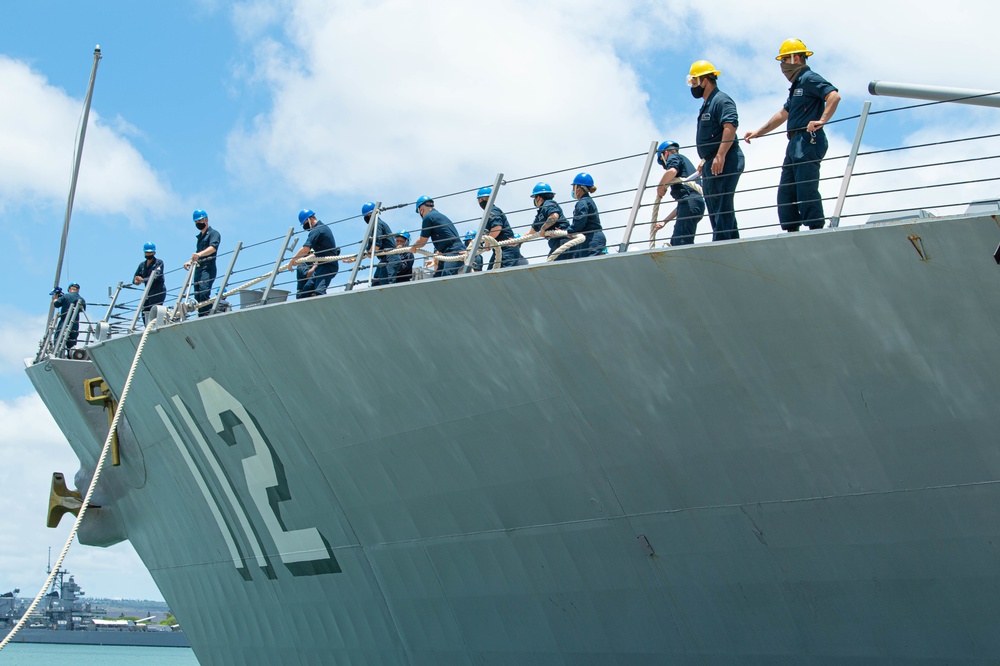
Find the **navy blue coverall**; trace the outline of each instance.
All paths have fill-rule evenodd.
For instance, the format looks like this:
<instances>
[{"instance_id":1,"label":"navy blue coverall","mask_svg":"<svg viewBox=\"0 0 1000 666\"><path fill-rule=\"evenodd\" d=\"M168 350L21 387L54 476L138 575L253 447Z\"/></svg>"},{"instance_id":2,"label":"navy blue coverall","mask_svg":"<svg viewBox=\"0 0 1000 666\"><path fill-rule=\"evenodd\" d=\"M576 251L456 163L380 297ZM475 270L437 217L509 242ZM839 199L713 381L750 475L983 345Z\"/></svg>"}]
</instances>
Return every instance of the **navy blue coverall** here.
<instances>
[{"instance_id":1,"label":"navy blue coverall","mask_svg":"<svg viewBox=\"0 0 1000 666\"><path fill-rule=\"evenodd\" d=\"M138 276L142 278L142 283L147 283L151 274L156 270L157 274L150 287L145 299L142 304L141 308L143 313L148 312L153 306L162 304L166 296L166 290L164 276L164 266L163 261L154 257L152 259L141 262L137 268L134 277Z\"/></svg>"},{"instance_id":2,"label":"navy blue coverall","mask_svg":"<svg viewBox=\"0 0 1000 666\"><path fill-rule=\"evenodd\" d=\"M495 238L498 243L514 238L515 234L504 212L498 207L494 205L491 209L486 228L487 233L499 228L499 232ZM528 262L521 253L519 245L512 245L501 248L501 259L500 268L528 265ZM492 271L495 259L495 249L487 269Z\"/></svg>"},{"instance_id":3,"label":"navy blue coverall","mask_svg":"<svg viewBox=\"0 0 1000 666\"><path fill-rule=\"evenodd\" d=\"M196 302L204 302L209 300L212 287L217 274L216 258L221 240L221 234L209 225L196 236L196 252L200 252L211 246L215 248L215 252L206 257L199 259L193 275L193 295ZM198 309L198 316L207 316L211 310L211 304Z\"/></svg>"},{"instance_id":4,"label":"navy blue coverall","mask_svg":"<svg viewBox=\"0 0 1000 666\"><path fill-rule=\"evenodd\" d=\"M423 216L420 236L431 240L436 252L445 255L455 255L464 252L465 248L455 226L450 219L435 209L431 209ZM463 265L461 260L457 261L443 262L438 259L433 277L439 277L459 274Z\"/></svg>"},{"instance_id":5,"label":"navy blue coverall","mask_svg":"<svg viewBox=\"0 0 1000 666\"><path fill-rule=\"evenodd\" d=\"M811 229L818 229L824 227L825 221L822 199L819 192L820 164L828 149L828 141L822 128L813 134L804 130L810 121L819 120L825 108L825 97L838 89L808 67L804 67L789 87L789 97L783 107L787 113L788 142L777 193L778 215L782 230L797 231L803 223Z\"/></svg>"},{"instance_id":6,"label":"navy blue coverall","mask_svg":"<svg viewBox=\"0 0 1000 666\"><path fill-rule=\"evenodd\" d=\"M304 246L309 248L317 258L338 256L340 252L331 229L319 220L310 231L305 242ZM312 279L313 283L311 295L316 296L326 294L329 284L337 274L339 269L339 261L316 263Z\"/></svg>"},{"instance_id":7,"label":"navy blue coverall","mask_svg":"<svg viewBox=\"0 0 1000 666\"><path fill-rule=\"evenodd\" d=\"M537 232L541 230L547 219L554 213L558 214L558 221L549 229L558 229L565 230L569 227L569 223L566 219L560 206L552 198L544 201L537 210L535 219L531 226L532 229ZM547 239L550 255L559 247L568 241L567 237L556 237ZM568 259L566 252L556 257L556 261Z\"/></svg>"},{"instance_id":8,"label":"navy blue coverall","mask_svg":"<svg viewBox=\"0 0 1000 666\"><path fill-rule=\"evenodd\" d=\"M693 244L698 224L705 214L705 200L697 191L686 185L678 184L672 184L669 191L671 196L677 204L677 213L670 245L675 246ZM671 153L663 165L666 172L674 168L678 178L685 179L695 173L695 167L688 158L678 153Z\"/></svg>"},{"instance_id":9,"label":"navy blue coverall","mask_svg":"<svg viewBox=\"0 0 1000 666\"><path fill-rule=\"evenodd\" d=\"M715 88L704 102L699 114L696 140L699 157L705 161L702 171L704 196L713 230L713 240L724 240L740 238L734 206L734 195L745 164L744 157L735 136L726 155L723 170L719 175L712 175L711 166L721 144L724 124L728 123L738 128L738 115L735 103L728 95Z\"/></svg>"},{"instance_id":10,"label":"navy blue coverall","mask_svg":"<svg viewBox=\"0 0 1000 666\"><path fill-rule=\"evenodd\" d=\"M597 207L595 203L589 194L584 194L577 202L575 206L572 221L566 231L570 234L584 233L586 241L571 251L572 258L579 258L603 254L606 244L606 238L602 228Z\"/></svg>"}]
</instances>

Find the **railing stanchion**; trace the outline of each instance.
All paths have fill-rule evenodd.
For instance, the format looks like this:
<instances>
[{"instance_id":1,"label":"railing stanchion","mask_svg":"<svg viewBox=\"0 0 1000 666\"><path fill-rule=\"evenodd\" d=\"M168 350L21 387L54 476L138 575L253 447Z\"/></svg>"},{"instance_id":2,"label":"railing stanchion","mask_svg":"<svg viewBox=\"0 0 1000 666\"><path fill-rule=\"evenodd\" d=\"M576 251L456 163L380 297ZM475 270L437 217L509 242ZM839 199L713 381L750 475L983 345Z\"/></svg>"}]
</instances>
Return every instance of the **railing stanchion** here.
<instances>
[{"instance_id":1,"label":"railing stanchion","mask_svg":"<svg viewBox=\"0 0 1000 666\"><path fill-rule=\"evenodd\" d=\"M199 262L193 261L190 269L189 269L171 315L171 321L181 321L180 316L181 306L186 295L189 287L191 285L193 274L197 268Z\"/></svg>"},{"instance_id":2,"label":"railing stanchion","mask_svg":"<svg viewBox=\"0 0 1000 666\"><path fill-rule=\"evenodd\" d=\"M830 220L830 226L834 228L838 227L854 167L871 105L871 101L865 101L860 115L855 138L849 155L845 172L833 214Z\"/></svg>"},{"instance_id":3,"label":"railing stanchion","mask_svg":"<svg viewBox=\"0 0 1000 666\"><path fill-rule=\"evenodd\" d=\"M630 239L641 204L642 197L646 188L649 175L658 144L658 141L652 141L643 170L641 180L637 189L632 207L630 211L628 220L618 252L621 253L627 252L630 241Z\"/></svg>"},{"instance_id":4,"label":"railing stanchion","mask_svg":"<svg viewBox=\"0 0 1000 666\"><path fill-rule=\"evenodd\" d=\"M216 313L232 273L234 269L237 258L242 248L242 241L239 241L235 248L229 265L225 274L224 275L216 297L213 302L210 314L213 315Z\"/></svg>"},{"instance_id":5,"label":"railing stanchion","mask_svg":"<svg viewBox=\"0 0 1000 666\"><path fill-rule=\"evenodd\" d=\"M260 305L266 305L270 292L289 246L289 243L294 232L294 227L289 227L272 271L269 277L261 298Z\"/></svg>"},{"instance_id":6,"label":"railing stanchion","mask_svg":"<svg viewBox=\"0 0 1000 666\"><path fill-rule=\"evenodd\" d=\"M113 311L123 286L123 282L119 281L113 293L109 285L109 291L110 303L107 311L104 317L101 321L110 322Z\"/></svg>"},{"instance_id":7,"label":"railing stanchion","mask_svg":"<svg viewBox=\"0 0 1000 666\"><path fill-rule=\"evenodd\" d=\"M475 237L468 247L468 252L462 270L462 274L471 272L479 245L491 212L493 206L498 194L499 189L503 183L503 173L498 173L496 177L487 203L483 211L482 217L477 229Z\"/></svg>"},{"instance_id":8,"label":"railing stanchion","mask_svg":"<svg viewBox=\"0 0 1000 666\"><path fill-rule=\"evenodd\" d=\"M128 331L129 335L134 332L138 322L138 320L141 315L146 298L151 287L159 273L159 269L154 269L151 273L146 283L143 293Z\"/></svg>"},{"instance_id":9,"label":"railing stanchion","mask_svg":"<svg viewBox=\"0 0 1000 666\"><path fill-rule=\"evenodd\" d=\"M351 291L355 284L356 277L359 271L364 252L370 247L372 250L372 260L373 264L375 260L374 254L376 244L374 235L376 232L378 219L381 212L381 201L375 203L375 207L371 213L367 228L363 240L346 286L344 291Z\"/></svg>"}]
</instances>

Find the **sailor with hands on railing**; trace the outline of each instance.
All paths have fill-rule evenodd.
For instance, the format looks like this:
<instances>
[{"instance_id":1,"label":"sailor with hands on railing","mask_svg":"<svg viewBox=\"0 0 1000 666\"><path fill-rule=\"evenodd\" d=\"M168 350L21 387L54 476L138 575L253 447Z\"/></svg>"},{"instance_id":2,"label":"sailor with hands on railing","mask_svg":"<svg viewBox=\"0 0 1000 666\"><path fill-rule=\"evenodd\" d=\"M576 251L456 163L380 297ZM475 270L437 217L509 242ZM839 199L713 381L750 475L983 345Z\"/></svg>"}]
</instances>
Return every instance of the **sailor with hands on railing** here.
<instances>
[{"instance_id":1,"label":"sailor with hands on railing","mask_svg":"<svg viewBox=\"0 0 1000 666\"><path fill-rule=\"evenodd\" d=\"M531 198L537 210L535 219L531 226L532 230L540 236L544 236L549 229L565 230L569 227L569 223L566 219L560 206L554 199L555 194L547 182L539 182L534 187L531 194ZM568 236L548 237L549 256L568 240ZM556 261L568 259L567 252L555 257Z\"/></svg>"},{"instance_id":2,"label":"sailor with hands on railing","mask_svg":"<svg viewBox=\"0 0 1000 666\"><path fill-rule=\"evenodd\" d=\"M394 284L399 268L399 255L384 255L378 257L378 264L375 269L371 286ZM380 215L377 221L375 252L384 252L396 249L396 237L389 226ZM362 207L361 211L365 224L369 223L372 214L375 208L375 202L366 202ZM369 250L370 239L366 238L362 241L357 257L361 257L368 252L369 258L372 254ZM347 258L344 263L352 263L356 259Z\"/></svg>"},{"instance_id":3,"label":"sailor with hands on railing","mask_svg":"<svg viewBox=\"0 0 1000 666\"><path fill-rule=\"evenodd\" d=\"M402 283L411 281L413 278L413 267L415 258L412 252L404 252L397 255L399 262L395 279L395 283ZM400 249L407 247L410 241L410 233L404 230L399 232L395 236L395 248Z\"/></svg>"},{"instance_id":4,"label":"sailor with hands on railing","mask_svg":"<svg viewBox=\"0 0 1000 666\"><path fill-rule=\"evenodd\" d=\"M86 302L80 294L80 284L73 282L68 287L68 293L63 293L61 287L57 287L49 293L53 296L53 307L61 309L55 329L53 340L57 340L70 312L74 311L73 318L67 331L65 348L73 348L77 343L79 331L79 321L80 313L86 310ZM78 304L75 309L73 304Z\"/></svg>"},{"instance_id":5,"label":"sailor with hands on railing","mask_svg":"<svg viewBox=\"0 0 1000 666\"><path fill-rule=\"evenodd\" d=\"M509 223L505 214L498 206L493 204L487 222L485 232L499 243L515 238L515 234ZM519 245L515 244L500 248L501 254L500 268L528 265L528 262L521 253ZM485 210L493 187L487 186L479 189L477 193L477 199L481 208ZM488 270L492 269L496 258L495 254L498 250L494 249L494 255L488 265Z\"/></svg>"},{"instance_id":6,"label":"sailor with hands on railing","mask_svg":"<svg viewBox=\"0 0 1000 666\"><path fill-rule=\"evenodd\" d=\"M699 60L691 65L687 79L693 97L703 100L697 123L697 151L702 161L698 167L704 181L702 187L713 231L713 240L726 240L740 238L735 214L734 197L740 177L744 169L744 156L739 146L736 132L739 122L736 104L729 95L718 89L717 80L721 73L709 61Z\"/></svg>"},{"instance_id":7,"label":"sailor with hands on railing","mask_svg":"<svg viewBox=\"0 0 1000 666\"><path fill-rule=\"evenodd\" d=\"M760 129L746 133L744 138L748 144L755 138L768 133L787 121L788 142L777 192L778 215L781 228L792 233L800 230L802 223L812 229L822 228L825 222L822 199L819 191L820 163L829 148L823 127L833 116L841 98L837 88L807 66L807 58L813 54L800 39L785 39L776 58L781 64L781 71L791 84L787 101Z\"/></svg>"},{"instance_id":8,"label":"sailor with hands on railing","mask_svg":"<svg viewBox=\"0 0 1000 666\"><path fill-rule=\"evenodd\" d=\"M420 236L411 248L415 250L422 248L429 240L433 242L435 252L445 256L453 256L463 253L465 249L455 226L450 219L435 209L433 200L427 196L420 196L415 203L416 211L422 218L422 225ZM463 264L462 258L455 261L443 261L439 256L435 263L435 269L433 277L456 275L461 271Z\"/></svg>"},{"instance_id":9,"label":"sailor with hands on railing","mask_svg":"<svg viewBox=\"0 0 1000 666\"><path fill-rule=\"evenodd\" d=\"M468 230L463 237L463 242L467 251L475 251L470 246L476 235L476 231ZM472 269L475 272L482 272L484 263L482 254L476 254L473 260Z\"/></svg>"},{"instance_id":10,"label":"sailor with hands on railing","mask_svg":"<svg viewBox=\"0 0 1000 666\"><path fill-rule=\"evenodd\" d=\"M298 213L298 220L305 230L309 232L304 244L282 269L293 270L301 259L312 253L318 259L331 258L339 256L340 252L331 229L326 225L317 219L315 213L310 209L304 209ZM313 283L311 293L305 293L301 297L324 295L333 279L337 274L339 269L339 261L322 261L316 263L313 272L312 278Z\"/></svg>"},{"instance_id":11,"label":"sailor with hands on railing","mask_svg":"<svg viewBox=\"0 0 1000 666\"><path fill-rule=\"evenodd\" d=\"M655 232L661 229L670 221L676 219L670 242L671 246L693 244L698 224L704 216L706 205L696 178L696 169L691 161L679 152L680 145L676 142L667 140L660 143L657 150L657 161L665 170L657 187L657 202L663 198L669 190L671 196L678 205L662 220L654 223ZM687 181L682 183L672 182L676 180Z\"/></svg>"},{"instance_id":12,"label":"sailor with hands on railing","mask_svg":"<svg viewBox=\"0 0 1000 666\"><path fill-rule=\"evenodd\" d=\"M151 276L153 281L149 286L146 296L141 306L141 311L145 314L154 306L163 304L166 296L166 289L164 275L164 265L162 260L155 257L156 247L154 243L148 242L143 245L144 259L136 269L133 279L133 285L141 285L149 283Z\"/></svg>"},{"instance_id":13,"label":"sailor with hands on railing","mask_svg":"<svg viewBox=\"0 0 1000 666\"><path fill-rule=\"evenodd\" d=\"M571 252L571 258L578 258L601 255L606 247L606 238L600 220L598 209L590 195L596 191L593 178L589 173L581 172L575 176L571 185L572 189L571 196L578 201L575 206L572 220L567 230L569 235L584 233L586 240Z\"/></svg>"},{"instance_id":14,"label":"sailor with hands on railing","mask_svg":"<svg viewBox=\"0 0 1000 666\"><path fill-rule=\"evenodd\" d=\"M197 303L208 303L198 309L198 317L205 316L211 313L210 293L217 274L216 258L221 239L220 233L209 225L208 215L203 209L194 210L192 217L195 225L199 231L196 237L196 251L191 255L191 259L184 264L184 269L189 270L192 264L196 264L193 279L193 297Z\"/></svg>"}]
</instances>

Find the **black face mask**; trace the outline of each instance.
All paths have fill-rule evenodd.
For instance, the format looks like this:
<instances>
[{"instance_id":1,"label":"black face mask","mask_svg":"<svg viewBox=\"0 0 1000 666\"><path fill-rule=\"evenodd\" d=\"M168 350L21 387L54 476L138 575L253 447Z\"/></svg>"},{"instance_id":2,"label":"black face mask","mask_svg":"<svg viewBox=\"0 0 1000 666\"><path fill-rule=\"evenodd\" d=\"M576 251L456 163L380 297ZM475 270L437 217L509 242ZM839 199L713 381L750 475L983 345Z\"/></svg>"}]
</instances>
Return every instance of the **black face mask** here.
<instances>
[{"instance_id":1,"label":"black face mask","mask_svg":"<svg viewBox=\"0 0 1000 666\"><path fill-rule=\"evenodd\" d=\"M702 98L704 92L704 88L703 84L698 86L692 86L690 89L691 93L694 98L698 99Z\"/></svg>"},{"instance_id":2,"label":"black face mask","mask_svg":"<svg viewBox=\"0 0 1000 666\"><path fill-rule=\"evenodd\" d=\"M196 227L200 230L204 230L207 226L207 224L203 222L196 222Z\"/></svg>"},{"instance_id":3,"label":"black face mask","mask_svg":"<svg viewBox=\"0 0 1000 666\"><path fill-rule=\"evenodd\" d=\"M479 200L478 202L481 208L481 209L485 210L486 206L488 202L484 200Z\"/></svg>"}]
</instances>

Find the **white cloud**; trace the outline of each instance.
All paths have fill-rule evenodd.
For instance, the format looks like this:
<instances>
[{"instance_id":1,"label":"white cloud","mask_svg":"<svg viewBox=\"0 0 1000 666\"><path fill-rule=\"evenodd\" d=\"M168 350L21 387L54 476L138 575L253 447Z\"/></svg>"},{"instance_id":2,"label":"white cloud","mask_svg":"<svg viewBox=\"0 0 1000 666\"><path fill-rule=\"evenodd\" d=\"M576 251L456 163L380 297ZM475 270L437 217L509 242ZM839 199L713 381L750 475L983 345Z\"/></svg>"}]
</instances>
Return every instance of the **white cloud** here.
<instances>
[{"instance_id":1,"label":"white cloud","mask_svg":"<svg viewBox=\"0 0 1000 666\"><path fill-rule=\"evenodd\" d=\"M29 357L33 358L37 352L39 342L44 330L45 316L29 315L9 306L0 305L0 374L23 373L24 367L23 360Z\"/></svg>"},{"instance_id":2,"label":"white cloud","mask_svg":"<svg viewBox=\"0 0 1000 666\"><path fill-rule=\"evenodd\" d=\"M55 558L65 542L72 524L72 516L65 516L57 529L45 527L51 472L60 471L71 481L80 464L39 398L33 394L0 402L0 485L4 490L4 511L0 519L0 593L19 587L24 597L34 595L45 579L46 545L51 546ZM158 599L162 597L132 547L126 542L105 550L83 546L76 542L70 549L65 565L92 596Z\"/></svg>"},{"instance_id":3,"label":"white cloud","mask_svg":"<svg viewBox=\"0 0 1000 666\"><path fill-rule=\"evenodd\" d=\"M0 83L7 103L0 105L0 209L13 205L32 205L59 208L64 205L72 171L73 153L82 111L82 100L74 99L23 63L0 55ZM122 134L134 136L137 130L120 118L112 119L113 129L103 122L99 114L92 109L88 128L75 204L76 210L101 214L121 214L137 220L147 211L156 211L170 204L173 197L169 187Z\"/></svg>"},{"instance_id":4,"label":"white cloud","mask_svg":"<svg viewBox=\"0 0 1000 666\"><path fill-rule=\"evenodd\" d=\"M258 33L256 74L273 90L273 108L230 137L230 167L256 177L247 165L262 165L267 178L276 174L304 195L380 193L384 200L409 200L448 183L485 184L499 171L520 175L621 154L622 146L643 146L657 133L646 108L646 96L634 71L615 54L613 27L628 19L630 8L607 8L605 3L531 3L524 0L504 0L492 6L451 0L433 7L397 2L332 4L318 1L296 2L282 25L292 49ZM266 24L270 4L258 3L241 8L236 17L248 37ZM556 29L565 10L581 18L571 30Z\"/></svg>"}]
</instances>

